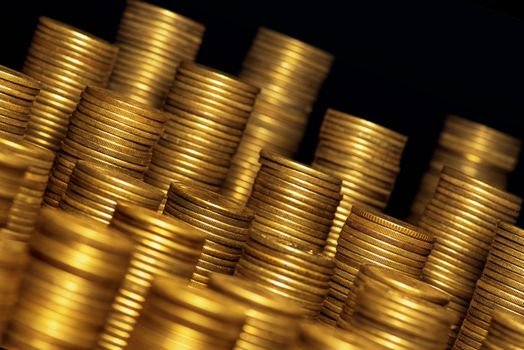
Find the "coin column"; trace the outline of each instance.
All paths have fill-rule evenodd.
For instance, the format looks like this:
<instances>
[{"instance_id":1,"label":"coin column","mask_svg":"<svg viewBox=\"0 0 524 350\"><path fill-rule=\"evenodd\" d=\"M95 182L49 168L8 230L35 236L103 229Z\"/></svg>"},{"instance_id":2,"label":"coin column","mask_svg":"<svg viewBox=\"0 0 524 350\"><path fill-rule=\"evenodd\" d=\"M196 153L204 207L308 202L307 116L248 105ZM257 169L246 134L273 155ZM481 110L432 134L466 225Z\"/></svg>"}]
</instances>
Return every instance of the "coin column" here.
<instances>
[{"instance_id":1,"label":"coin column","mask_svg":"<svg viewBox=\"0 0 524 350\"><path fill-rule=\"evenodd\" d=\"M512 312L498 310L493 312L488 334L481 349L486 350L507 349L520 350L524 350L524 317L513 314Z\"/></svg>"},{"instance_id":2,"label":"coin column","mask_svg":"<svg viewBox=\"0 0 524 350\"><path fill-rule=\"evenodd\" d=\"M112 301L125 273L132 248L132 242L122 234L94 221L48 208L43 208L38 228L33 235L30 252L31 257L23 279L18 303L6 334L5 347L10 348L31 349L56 348L79 349L92 349L96 344L99 332L111 307Z\"/></svg>"},{"instance_id":3,"label":"coin column","mask_svg":"<svg viewBox=\"0 0 524 350\"><path fill-rule=\"evenodd\" d=\"M253 228L270 235L284 239L318 251L322 250L325 245L335 212L341 198L340 189L341 181L337 178L279 155L271 152L261 151L259 160L261 164L248 205L256 214L253 224Z\"/></svg>"},{"instance_id":4,"label":"coin column","mask_svg":"<svg viewBox=\"0 0 524 350\"><path fill-rule=\"evenodd\" d=\"M4 227L8 219L10 209L16 196L19 191L21 185L25 185L24 178L30 164L25 160L10 153L6 153L3 149L0 149L0 228Z\"/></svg>"},{"instance_id":5,"label":"coin column","mask_svg":"<svg viewBox=\"0 0 524 350\"><path fill-rule=\"evenodd\" d=\"M325 252L332 255L336 254L337 241L341 230L351 210L352 205L383 211L386 207L395 184L396 178L400 170L400 160L407 141L407 137L377 124L333 109L328 109L324 117L312 167L338 177L342 179L342 190L343 198L338 207L333 224L330 230Z\"/></svg>"},{"instance_id":6,"label":"coin column","mask_svg":"<svg viewBox=\"0 0 524 350\"><path fill-rule=\"evenodd\" d=\"M341 314L348 298L352 293L353 284L362 264L373 264L394 269L398 272L405 273L417 278L421 276L425 262L433 246L434 238L422 229L396 219L387 215L365 210L354 205L350 214L340 234L335 257L335 270L330 282L330 288L323 306L320 319L326 324L335 325Z\"/></svg>"},{"instance_id":7,"label":"coin column","mask_svg":"<svg viewBox=\"0 0 524 350\"><path fill-rule=\"evenodd\" d=\"M437 186L442 168L446 165L454 168L464 173L501 189L505 189L509 174L516 168L521 148L521 141L513 137L479 123L456 116L450 114L447 118L438 141L438 145L431 160L429 168L423 176L418 193L411 207L411 216L410 221L415 222L421 217Z\"/></svg>"},{"instance_id":8,"label":"coin column","mask_svg":"<svg viewBox=\"0 0 524 350\"><path fill-rule=\"evenodd\" d=\"M461 314L458 327L466 313L477 281L481 275L485 262L495 234L495 230L498 220L514 224L518 216L522 202L520 198L500 190L448 167L443 167L438 186L418 225L436 237L436 242L424 268L423 275L424 280L446 291L453 296L449 307ZM449 341L452 346L458 330L457 328Z\"/></svg>"},{"instance_id":9,"label":"coin column","mask_svg":"<svg viewBox=\"0 0 524 350\"><path fill-rule=\"evenodd\" d=\"M280 33L261 27L245 59L239 76L245 81L262 88L237 151L232 160L232 164L221 192L244 203L248 200L259 168L258 157L261 149L272 151L291 157L296 152L303 137L311 110L320 89L331 68L333 56L315 47Z\"/></svg>"},{"instance_id":10,"label":"coin column","mask_svg":"<svg viewBox=\"0 0 524 350\"><path fill-rule=\"evenodd\" d=\"M189 282L201 253L205 238L205 234L183 222L134 205L124 205L118 204L110 226L126 234L133 239L135 246L126 275L118 293L113 302L112 309L107 319L103 330L98 341L97 349L117 350L126 348L138 318L141 313L153 280L161 276L177 276Z\"/></svg>"},{"instance_id":11,"label":"coin column","mask_svg":"<svg viewBox=\"0 0 524 350\"><path fill-rule=\"evenodd\" d=\"M88 160L115 167L120 171L133 177L141 179L146 170L151 159L151 150L159 137L165 122L168 118L168 114L129 100L120 94L104 89L89 86L82 94L82 98L71 116L69 128L54 166L44 200L47 205L57 207L63 194L66 190L71 175L77 160Z\"/></svg>"},{"instance_id":12,"label":"coin column","mask_svg":"<svg viewBox=\"0 0 524 350\"><path fill-rule=\"evenodd\" d=\"M169 10L141 1L127 1L125 10L121 19L116 39L116 44L119 48L119 54L109 82L109 87L113 90L117 90L138 101L156 107L162 106L173 81L178 64L182 61L193 61L199 49L205 29L203 25Z\"/></svg>"},{"instance_id":13,"label":"coin column","mask_svg":"<svg viewBox=\"0 0 524 350\"><path fill-rule=\"evenodd\" d=\"M155 349L230 350L234 348L235 342L239 335L244 321L244 309L238 306L235 301L209 289L200 289L187 287L179 281L160 276L154 282L142 314L132 335L127 349L132 350Z\"/></svg>"},{"instance_id":14,"label":"coin column","mask_svg":"<svg viewBox=\"0 0 524 350\"><path fill-rule=\"evenodd\" d=\"M26 131L30 117L31 104L33 103L39 91L41 84L36 80L22 73L0 65L0 138L14 139L23 137Z\"/></svg>"},{"instance_id":15,"label":"coin column","mask_svg":"<svg viewBox=\"0 0 524 350\"><path fill-rule=\"evenodd\" d=\"M482 349L492 323L494 312L498 310L505 310L524 316L524 284L522 280L522 274L524 270L524 230L515 226L500 222L481 277L477 282L473 296L466 317L463 322L453 349L460 349L466 346L470 349Z\"/></svg>"},{"instance_id":16,"label":"coin column","mask_svg":"<svg viewBox=\"0 0 524 350\"><path fill-rule=\"evenodd\" d=\"M364 349L369 350L386 350L382 347L369 342L349 332L327 327L320 324L304 323L301 328L300 339L291 350L360 350Z\"/></svg>"},{"instance_id":17,"label":"coin column","mask_svg":"<svg viewBox=\"0 0 524 350\"><path fill-rule=\"evenodd\" d=\"M110 75L118 52L117 47L80 30L46 17L40 17L23 67L23 72L32 77L42 82L42 87L31 107L30 121L26 134L27 139L53 151L58 151L68 129L69 119L81 97L81 93L87 85L100 86L105 86Z\"/></svg>"}]
</instances>

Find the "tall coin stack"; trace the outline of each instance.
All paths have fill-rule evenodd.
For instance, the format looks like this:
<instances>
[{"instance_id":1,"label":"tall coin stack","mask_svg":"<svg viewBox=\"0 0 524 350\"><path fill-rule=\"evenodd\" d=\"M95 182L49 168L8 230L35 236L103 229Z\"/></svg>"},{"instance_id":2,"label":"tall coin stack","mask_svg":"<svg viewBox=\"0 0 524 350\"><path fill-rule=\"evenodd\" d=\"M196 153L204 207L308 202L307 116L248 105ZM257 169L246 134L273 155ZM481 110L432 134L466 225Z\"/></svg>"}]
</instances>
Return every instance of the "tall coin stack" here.
<instances>
[{"instance_id":1,"label":"tall coin stack","mask_svg":"<svg viewBox=\"0 0 524 350\"><path fill-rule=\"evenodd\" d=\"M66 211L87 216L104 223L109 223L115 211L117 203L123 203L134 204L157 212L164 197L163 192L139 179L128 176L113 168L100 166L95 163L87 161L78 161L71 176L67 189L60 202L59 207Z\"/></svg>"},{"instance_id":2,"label":"tall coin stack","mask_svg":"<svg viewBox=\"0 0 524 350\"><path fill-rule=\"evenodd\" d=\"M87 87L83 93L82 98L71 117L70 126L62 145L50 178L50 182L44 200L50 206L57 207L62 195L66 190L72 172L77 160L88 160L116 167L122 172L137 178L142 178L150 161L152 148L158 139L164 124L168 117L167 113L152 109L137 102L128 100L120 94L102 88Z\"/></svg>"},{"instance_id":3,"label":"tall coin stack","mask_svg":"<svg viewBox=\"0 0 524 350\"><path fill-rule=\"evenodd\" d=\"M247 206L253 210L256 214L253 224L253 228L270 235L285 239L320 251L324 247L332 223L336 208L341 198L340 189L341 181L337 178L274 153L262 150L260 154L261 167L256 178L253 190Z\"/></svg>"},{"instance_id":4,"label":"tall coin stack","mask_svg":"<svg viewBox=\"0 0 524 350\"><path fill-rule=\"evenodd\" d=\"M224 350L233 349L241 330L244 319L244 309L238 306L235 301L209 289L188 288L178 280L159 277L154 282L135 330L132 335L127 350L159 349Z\"/></svg>"},{"instance_id":5,"label":"tall coin stack","mask_svg":"<svg viewBox=\"0 0 524 350\"><path fill-rule=\"evenodd\" d=\"M231 158L237 148L259 89L224 73L193 63L181 63L165 105L165 110L170 113L170 120L166 123L163 135L155 147L151 164L145 176L146 181L166 191L172 181L176 180L197 185L218 192L224 180L231 163Z\"/></svg>"},{"instance_id":6,"label":"tall coin stack","mask_svg":"<svg viewBox=\"0 0 524 350\"><path fill-rule=\"evenodd\" d=\"M232 164L221 192L245 203L249 198L259 167L258 156L261 149L272 151L290 157L296 152L305 132L309 113L321 87L330 70L333 60L333 56L319 49L298 40L265 28L260 28L254 41L244 61L240 76L245 81L263 89L252 113L238 149L232 160Z\"/></svg>"},{"instance_id":7,"label":"tall coin stack","mask_svg":"<svg viewBox=\"0 0 524 350\"><path fill-rule=\"evenodd\" d=\"M109 84L111 89L119 91L140 102L157 107L162 106L173 81L177 67L180 61L193 61L199 49L205 29L204 25L166 9L142 1L132 0L126 2L126 8L120 23L116 39L116 43L120 50Z\"/></svg>"},{"instance_id":8,"label":"tall coin stack","mask_svg":"<svg viewBox=\"0 0 524 350\"><path fill-rule=\"evenodd\" d=\"M236 275L258 284L268 290L284 297L291 301L296 303L304 309L304 315L309 318L316 319L329 289L329 281L332 274L334 265L332 259L317 251L274 236L268 235L252 229L243 250L241 258L237 265Z\"/></svg>"},{"instance_id":9,"label":"tall coin stack","mask_svg":"<svg viewBox=\"0 0 524 350\"><path fill-rule=\"evenodd\" d=\"M13 204L15 198L20 188L20 186L25 185L24 178L30 164L26 160L0 149L0 228L3 228L8 220L9 212Z\"/></svg>"},{"instance_id":10,"label":"tall coin stack","mask_svg":"<svg viewBox=\"0 0 524 350\"><path fill-rule=\"evenodd\" d=\"M521 141L513 137L479 123L456 116L450 114L447 118L439 139L437 148L434 152L429 168L422 178L419 191L411 207L411 219L414 223L421 217L427 204L431 199L439 180L440 172L444 166L449 166L475 178L501 189L505 189L508 175L516 168L521 148Z\"/></svg>"},{"instance_id":11,"label":"tall coin stack","mask_svg":"<svg viewBox=\"0 0 524 350\"><path fill-rule=\"evenodd\" d=\"M299 325L302 315L302 311L297 305L289 304L286 299L237 277L229 276L218 274L213 274L210 279L209 288L236 300L246 309L246 319L240 335L236 343L235 350L265 349L270 350L276 349L283 350L289 349L291 345L297 341L299 333Z\"/></svg>"},{"instance_id":12,"label":"tall coin stack","mask_svg":"<svg viewBox=\"0 0 524 350\"><path fill-rule=\"evenodd\" d=\"M500 222L485 266L482 275L478 281L465 319L462 325L453 349L462 349L465 345L469 349L481 349L490 328L490 323L493 324L492 317L495 310L503 310L524 316L524 283L521 276L524 271L524 230L515 226Z\"/></svg>"},{"instance_id":13,"label":"tall coin stack","mask_svg":"<svg viewBox=\"0 0 524 350\"><path fill-rule=\"evenodd\" d=\"M492 318L488 334L481 349L484 350L501 350L499 349L508 350L524 350L524 317L516 315L510 312L500 311L498 310L493 312Z\"/></svg>"},{"instance_id":14,"label":"tall coin stack","mask_svg":"<svg viewBox=\"0 0 524 350\"><path fill-rule=\"evenodd\" d=\"M5 347L9 348L30 349L92 349L96 344L99 332L111 307L113 299L125 273L132 247L132 242L122 234L86 218L74 216L54 209L44 208L38 228L33 236L30 252L31 256L26 272L23 278L19 300L6 335Z\"/></svg>"},{"instance_id":15,"label":"tall coin stack","mask_svg":"<svg viewBox=\"0 0 524 350\"><path fill-rule=\"evenodd\" d=\"M251 211L238 203L216 193L200 188L194 187L173 181L170 187L164 213L182 220L206 233L206 241L190 285L197 286L206 286L211 273L233 274L248 234L253 216Z\"/></svg>"},{"instance_id":16,"label":"tall coin stack","mask_svg":"<svg viewBox=\"0 0 524 350\"><path fill-rule=\"evenodd\" d=\"M330 289L325 301L320 320L327 324L335 325L341 313L348 297L352 292L353 285L362 264L373 264L390 268L417 278L421 276L426 259L430 253L433 246L434 238L423 230L384 214L368 211L354 205L350 214L340 234L338 241L337 252L335 256L335 271L330 283Z\"/></svg>"},{"instance_id":17,"label":"tall coin stack","mask_svg":"<svg viewBox=\"0 0 524 350\"><path fill-rule=\"evenodd\" d=\"M449 307L461 314L458 326L465 315L475 288L475 284L481 275L485 262L495 234L496 225L499 220L510 223L514 223L518 217L522 201L520 198L495 188L449 167L445 167L442 171L437 189L418 225L435 236L437 240L424 268L423 279L433 285L444 290L453 296ZM456 333L449 339L452 345Z\"/></svg>"},{"instance_id":18,"label":"tall coin stack","mask_svg":"<svg viewBox=\"0 0 524 350\"><path fill-rule=\"evenodd\" d=\"M386 207L400 169L400 161L407 140L406 136L369 121L344 113L329 108L325 114L320 133L320 139L315 152L315 158L312 164L313 168L332 174L342 179L342 190L343 198L338 207L332 227L330 231L325 251L332 255L336 254L337 241L341 230L351 210L352 205L383 211Z\"/></svg>"},{"instance_id":19,"label":"tall coin stack","mask_svg":"<svg viewBox=\"0 0 524 350\"><path fill-rule=\"evenodd\" d=\"M97 349L105 349L110 350L125 349L142 309L154 279L160 276L177 276L182 279L189 281L195 269L196 264L201 253L205 238L204 233L183 222L134 205L124 205L118 204L110 226L126 234L133 239L135 245L126 275L118 293L113 302L112 308L99 339Z\"/></svg>"},{"instance_id":20,"label":"tall coin stack","mask_svg":"<svg viewBox=\"0 0 524 350\"><path fill-rule=\"evenodd\" d=\"M117 47L80 30L46 17L40 17L23 68L24 73L42 82L42 87L31 107L30 121L26 134L27 139L51 150L58 151L68 129L69 119L81 97L81 93L87 85L96 86L105 86L110 75L118 52Z\"/></svg>"},{"instance_id":21,"label":"tall coin stack","mask_svg":"<svg viewBox=\"0 0 524 350\"><path fill-rule=\"evenodd\" d=\"M349 332L343 331L340 329L327 327L320 324L316 324L304 323L301 328L300 339L291 350L363 350L386 350L387 348L371 343Z\"/></svg>"},{"instance_id":22,"label":"tall coin stack","mask_svg":"<svg viewBox=\"0 0 524 350\"><path fill-rule=\"evenodd\" d=\"M0 138L22 138L26 131L29 122L31 106L39 91L41 84L33 78L4 66L0 66Z\"/></svg>"}]
</instances>

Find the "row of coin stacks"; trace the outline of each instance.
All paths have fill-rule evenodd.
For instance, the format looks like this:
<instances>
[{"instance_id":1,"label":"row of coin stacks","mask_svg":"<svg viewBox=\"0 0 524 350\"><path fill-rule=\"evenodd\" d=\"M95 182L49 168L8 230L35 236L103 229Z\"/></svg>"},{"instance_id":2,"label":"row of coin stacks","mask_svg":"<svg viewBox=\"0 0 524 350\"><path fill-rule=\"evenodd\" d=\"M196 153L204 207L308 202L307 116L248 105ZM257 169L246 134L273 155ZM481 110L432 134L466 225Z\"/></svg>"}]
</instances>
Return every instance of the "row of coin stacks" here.
<instances>
[{"instance_id":1,"label":"row of coin stacks","mask_svg":"<svg viewBox=\"0 0 524 350\"><path fill-rule=\"evenodd\" d=\"M516 168L521 148L521 141L513 137L479 123L456 116L450 115L446 120L444 127L441 133L428 170L423 176L418 193L412 205L410 221L415 222L421 217L437 186L440 173L444 165L449 166L475 178L501 189L506 189L508 175Z\"/></svg>"},{"instance_id":2,"label":"row of coin stacks","mask_svg":"<svg viewBox=\"0 0 524 350\"><path fill-rule=\"evenodd\" d=\"M232 164L221 192L245 203L249 198L256 175L259 168L258 156L261 149L276 152L286 156L291 156L296 152L305 132L309 113L321 87L330 70L333 60L333 56L317 48L290 37L265 28L260 28L244 61L242 69L239 75L241 79L254 85L259 86L262 90L242 137L242 140L232 160Z\"/></svg>"},{"instance_id":3,"label":"row of coin stacks","mask_svg":"<svg viewBox=\"0 0 524 350\"><path fill-rule=\"evenodd\" d=\"M524 350L524 317L517 315L512 312L497 310L493 312L487 336L481 349L486 350L506 349L517 350Z\"/></svg>"},{"instance_id":4,"label":"row of coin stacks","mask_svg":"<svg viewBox=\"0 0 524 350\"><path fill-rule=\"evenodd\" d=\"M116 44L119 48L119 54L109 82L109 88L119 91L140 102L156 107L162 106L173 81L178 64L182 61L193 61L199 49L205 29L203 25L166 9L141 1L132 0L127 2L119 27L116 39Z\"/></svg>"}]
</instances>

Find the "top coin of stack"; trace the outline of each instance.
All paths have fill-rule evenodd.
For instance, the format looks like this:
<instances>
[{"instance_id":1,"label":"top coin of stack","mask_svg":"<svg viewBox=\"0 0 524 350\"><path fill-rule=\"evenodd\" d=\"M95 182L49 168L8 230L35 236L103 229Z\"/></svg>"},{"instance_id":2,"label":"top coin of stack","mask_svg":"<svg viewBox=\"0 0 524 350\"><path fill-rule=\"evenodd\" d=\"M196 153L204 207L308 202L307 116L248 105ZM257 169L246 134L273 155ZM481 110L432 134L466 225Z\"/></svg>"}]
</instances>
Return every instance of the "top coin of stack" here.
<instances>
[{"instance_id":1,"label":"top coin of stack","mask_svg":"<svg viewBox=\"0 0 524 350\"><path fill-rule=\"evenodd\" d=\"M411 208L413 222L419 219L437 187L440 172L445 165L456 169L468 175L502 189L506 188L508 174L515 169L519 157L521 146L521 141L511 136L481 124L456 116L450 115L446 120L444 127L440 135L437 148L434 153L429 168L422 179L418 194Z\"/></svg>"},{"instance_id":2,"label":"top coin of stack","mask_svg":"<svg viewBox=\"0 0 524 350\"><path fill-rule=\"evenodd\" d=\"M0 138L21 138L25 133L30 118L29 115L31 109L31 105L35 99L41 86L39 82L32 78L19 72L0 65Z\"/></svg>"},{"instance_id":3,"label":"top coin of stack","mask_svg":"<svg viewBox=\"0 0 524 350\"><path fill-rule=\"evenodd\" d=\"M132 0L127 2L126 8L122 17L117 35L116 42L120 50L109 84L111 89L119 91L140 102L157 107L161 107L172 83L179 61L194 61L201 43L205 28L202 24L163 8L141 1Z\"/></svg>"},{"instance_id":4,"label":"top coin of stack","mask_svg":"<svg viewBox=\"0 0 524 350\"><path fill-rule=\"evenodd\" d=\"M259 89L226 74L194 63L184 63L179 67L164 109L171 114L170 119L166 124L162 137L155 147L151 164L145 176L147 182L167 191L171 182L175 180L194 184L215 191L220 189L230 165L232 155L236 150Z\"/></svg>"},{"instance_id":5,"label":"top coin of stack","mask_svg":"<svg viewBox=\"0 0 524 350\"><path fill-rule=\"evenodd\" d=\"M498 310L493 312L488 334L481 349L484 350L524 350L524 317L516 315L510 312L500 311Z\"/></svg>"},{"instance_id":6,"label":"top coin of stack","mask_svg":"<svg viewBox=\"0 0 524 350\"><path fill-rule=\"evenodd\" d=\"M60 149L61 143L66 134L70 116L80 99L81 93L87 85L98 86L105 86L110 74L118 52L117 47L80 30L46 17L40 17L36 30L23 67L23 72L42 82L42 87L31 109L30 121L26 135L27 139L51 150L56 151Z\"/></svg>"},{"instance_id":7,"label":"top coin of stack","mask_svg":"<svg viewBox=\"0 0 524 350\"><path fill-rule=\"evenodd\" d=\"M261 151L260 156L261 167L258 173L248 205L256 214L253 224L253 228L270 235L285 239L313 249L320 250L324 247L332 222L337 205L342 197L339 192L341 181L337 178L279 155L271 152Z\"/></svg>"},{"instance_id":8,"label":"top coin of stack","mask_svg":"<svg viewBox=\"0 0 524 350\"><path fill-rule=\"evenodd\" d=\"M320 140L317 146L314 160L312 164L313 168L332 174L342 179L342 190L343 198L338 207L333 225L330 231L326 249L328 253L334 255L336 252L337 240L341 230L351 210L352 205L383 211L386 207L400 169L400 161L406 143L407 137L384 127L363 119L331 109L327 109L320 133Z\"/></svg>"}]
</instances>

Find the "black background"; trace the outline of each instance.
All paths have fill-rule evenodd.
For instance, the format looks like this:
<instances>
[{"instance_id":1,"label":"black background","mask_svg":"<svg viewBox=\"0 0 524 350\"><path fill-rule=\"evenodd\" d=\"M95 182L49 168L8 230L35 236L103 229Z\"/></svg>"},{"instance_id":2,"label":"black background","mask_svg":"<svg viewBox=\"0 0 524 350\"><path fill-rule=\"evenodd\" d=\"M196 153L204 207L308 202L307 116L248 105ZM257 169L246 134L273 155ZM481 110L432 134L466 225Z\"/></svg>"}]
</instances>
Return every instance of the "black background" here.
<instances>
[{"instance_id":1,"label":"black background","mask_svg":"<svg viewBox=\"0 0 524 350\"><path fill-rule=\"evenodd\" d=\"M207 29L197 61L231 73L238 72L244 56L259 26L263 25L295 37L331 52L336 56L336 61L322 91L311 119L307 134L297 159L310 162L316 143L316 138L324 110L331 107L363 117L408 135L409 141L403 160L401 172L388 211L401 218L407 214L421 175L426 168L446 114L452 112L486 124L519 137L524 134L524 106L522 102L524 79L524 52L523 48L524 29L523 14L499 1L495 5L486 1L470 2L461 0L389 1L310 1L294 2L281 0L247 1L150 0L155 3L204 23ZM125 0L90 0L86 1L11 1L2 3L0 24L1 46L0 64L20 69L39 16L46 15L78 27L110 41L114 39ZM510 180L510 191L523 196L524 156L521 164Z\"/></svg>"}]
</instances>

